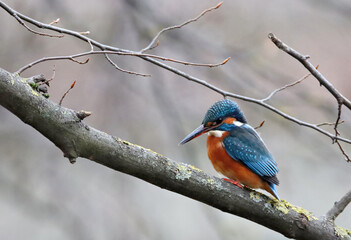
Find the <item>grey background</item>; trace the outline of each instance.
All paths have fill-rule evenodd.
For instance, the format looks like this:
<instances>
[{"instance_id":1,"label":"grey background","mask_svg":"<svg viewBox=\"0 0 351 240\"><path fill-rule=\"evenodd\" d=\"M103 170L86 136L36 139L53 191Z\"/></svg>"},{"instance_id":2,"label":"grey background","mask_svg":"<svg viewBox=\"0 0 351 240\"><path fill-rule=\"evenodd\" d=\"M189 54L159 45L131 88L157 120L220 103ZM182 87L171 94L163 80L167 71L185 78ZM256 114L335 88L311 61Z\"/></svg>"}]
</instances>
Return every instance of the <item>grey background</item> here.
<instances>
[{"instance_id":1,"label":"grey background","mask_svg":"<svg viewBox=\"0 0 351 240\"><path fill-rule=\"evenodd\" d=\"M244 219L229 215L202 204L151 185L142 181L83 159L72 165L52 143L4 109L0 107L0 239L246 239L285 239L281 235ZM307 71L295 60L275 47L266 36L270 31L300 52L311 56L311 61L346 97L351 98L350 64L351 34L351 3L347 1L308 0L284 1L234 1L225 1L221 8L207 15L197 22L166 34L160 38L160 46L150 53L193 62L217 63L230 56L231 60L226 65L216 68L189 67L171 64L182 70L228 91L257 98L264 98L272 91L305 75ZM77 81L76 86L65 99L63 105L72 109L92 111L93 115L86 119L87 123L98 129L153 150L180 162L186 162L217 176L207 157L204 136L180 148L177 142L199 125L207 108L222 96L201 86L133 57L112 57L124 69L153 74L149 79L118 72L101 56L93 56L87 65L79 65L69 61L46 62L23 73L23 77L43 73L50 78L54 64L56 69L56 77L50 88L51 100L57 102L73 81ZM265 120L265 125L258 130L278 163L280 184L278 190L280 197L314 212L316 216L322 215L351 188L350 163L346 163L337 146L332 144L330 139L312 130L298 126L256 105L238 101L250 124L255 127ZM180 23L195 16L205 9L216 5L218 1L158 1L152 0L114 1L110 0L100 1L37 0L27 1L13 0L6 3L18 11L46 23L61 17L60 26L78 31L91 31L90 37L107 44L133 50L143 49L161 28ZM67 35L62 39L42 37L29 32L1 8L0 17L2 34L0 38L0 66L9 71L14 71L37 58L78 53L90 49L88 45ZM311 77L300 84L275 95L270 103L287 113L312 123L333 122L336 118L336 100ZM349 206L335 222L343 227L351 229L351 209ZM350 137L350 111L344 110L341 118L347 121L339 127L343 137ZM345 150L351 154L351 147L344 144Z\"/></svg>"}]
</instances>

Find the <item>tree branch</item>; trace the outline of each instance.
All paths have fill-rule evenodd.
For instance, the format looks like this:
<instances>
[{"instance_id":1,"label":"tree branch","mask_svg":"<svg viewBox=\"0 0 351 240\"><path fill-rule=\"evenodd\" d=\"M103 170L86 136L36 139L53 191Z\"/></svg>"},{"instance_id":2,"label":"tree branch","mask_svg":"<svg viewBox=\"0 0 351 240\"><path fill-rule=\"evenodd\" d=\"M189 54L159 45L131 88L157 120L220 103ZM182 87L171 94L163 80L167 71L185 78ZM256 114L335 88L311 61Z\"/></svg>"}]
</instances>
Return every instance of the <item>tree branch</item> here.
<instances>
[{"instance_id":1,"label":"tree branch","mask_svg":"<svg viewBox=\"0 0 351 240\"><path fill-rule=\"evenodd\" d=\"M326 217L328 219L332 221L334 221L339 215L347 206L351 201L351 191L350 191L344 195L340 200L340 201L335 202L334 206L327 212Z\"/></svg>"},{"instance_id":2,"label":"tree branch","mask_svg":"<svg viewBox=\"0 0 351 240\"><path fill-rule=\"evenodd\" d=\"M176 162L164 156L139 146L109 135L93 128L83 123L78 113L73 110L65 108L43 97L31 88L26 79L22 78L17 74L12 74L0 68L0 105L6 108L23 121L33 127L56 145L72 163L78 157L86 158L113 169L139 178L155 185L183 195L229 213L248 219L278 232L290 238L327 240L334 239L350 239L351 232L344 229L345 234L342 236L336 235L336 228L341 229L330 222L323 219L318 219L309 212L301 208L292 205L285 201L279 202L252 190L236 188L231 184L210 175L192 166Z\"/></svg>"},{"instance_id":3,"label":"tree branch","mask_svg":"<svg viewBox=\"0 0 351 240\"><path fill-rule=\"evenodd\" d=\"M319 82L321 86L323 86L334 96L338 103L340 103L344 105L351 110L351 101L345 97L326 79L308 60L310 57L307 55L303 55L287 45L279 39L272 33L269 33L268 37L278 48L287 53L291 56L298 60Z\"/></svg>"}]
</instances>

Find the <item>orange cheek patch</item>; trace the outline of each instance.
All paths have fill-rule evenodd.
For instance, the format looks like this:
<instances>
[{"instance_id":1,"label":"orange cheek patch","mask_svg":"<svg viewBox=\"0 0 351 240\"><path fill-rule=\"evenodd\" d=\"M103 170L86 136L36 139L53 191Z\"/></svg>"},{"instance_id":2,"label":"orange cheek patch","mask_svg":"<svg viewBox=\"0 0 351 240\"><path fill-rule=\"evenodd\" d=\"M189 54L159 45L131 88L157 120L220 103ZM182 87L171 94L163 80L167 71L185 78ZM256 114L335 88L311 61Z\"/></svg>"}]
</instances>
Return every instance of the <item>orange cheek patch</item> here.
<instances>
[{"instance_id":1,"label":"orange cheek patch","mask_svg":"<svg viewBox=\"0 0 351 240\"><path fill-rule=\"evenodd\" d=\"M233 124L234 121L236 121L236 119L231 117L229 117L225 119L224 120L223 122L227 124Z\"/></svg>"}]
</instances>

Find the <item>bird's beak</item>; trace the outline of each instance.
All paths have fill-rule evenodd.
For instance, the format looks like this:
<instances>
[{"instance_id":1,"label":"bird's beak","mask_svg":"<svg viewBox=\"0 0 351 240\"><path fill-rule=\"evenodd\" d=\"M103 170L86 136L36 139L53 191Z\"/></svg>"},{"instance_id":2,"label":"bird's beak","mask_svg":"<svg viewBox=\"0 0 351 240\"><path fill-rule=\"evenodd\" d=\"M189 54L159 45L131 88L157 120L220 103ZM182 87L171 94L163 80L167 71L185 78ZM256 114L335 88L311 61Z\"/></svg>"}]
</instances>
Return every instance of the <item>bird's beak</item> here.
<instances>
[{"instance_id":1,"label":"bird's beak","mask_svg":"<svg viewBox=\"0 0 351 240\"><path fill-rule=\"evenodd\" d=\"M180 145L182 145L203 134L204 133L208 132L211 128L210 127L206 127L202 124L192 132L182 140L179 144Z\"/></svg>"}]
</instances>

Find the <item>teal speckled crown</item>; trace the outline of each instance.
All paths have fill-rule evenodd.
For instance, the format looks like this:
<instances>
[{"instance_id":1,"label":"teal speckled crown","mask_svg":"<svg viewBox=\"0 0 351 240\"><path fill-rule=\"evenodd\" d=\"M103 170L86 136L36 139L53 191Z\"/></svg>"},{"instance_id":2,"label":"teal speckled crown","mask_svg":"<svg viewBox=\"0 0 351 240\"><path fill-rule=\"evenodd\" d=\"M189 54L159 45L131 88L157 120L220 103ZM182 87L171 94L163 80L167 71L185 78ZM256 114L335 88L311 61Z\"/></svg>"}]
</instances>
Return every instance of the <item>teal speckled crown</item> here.
<instances>
[{"instance_id":1,"label":"teal speckled crown","mask_svg":"<svg viewBox=\"0 0 351 240\"><path fill-rule=\"evenodd\" d=\"M213 122L217 120L219 118L225 119L227 117L232 117L239 121L243 123L247 122L237 103L233 101L228 99L224 99L224 100L219 101L212 105L207 112L203 120L202 124L205 124L209 122Z\"/></svg>"}]
</instances>

